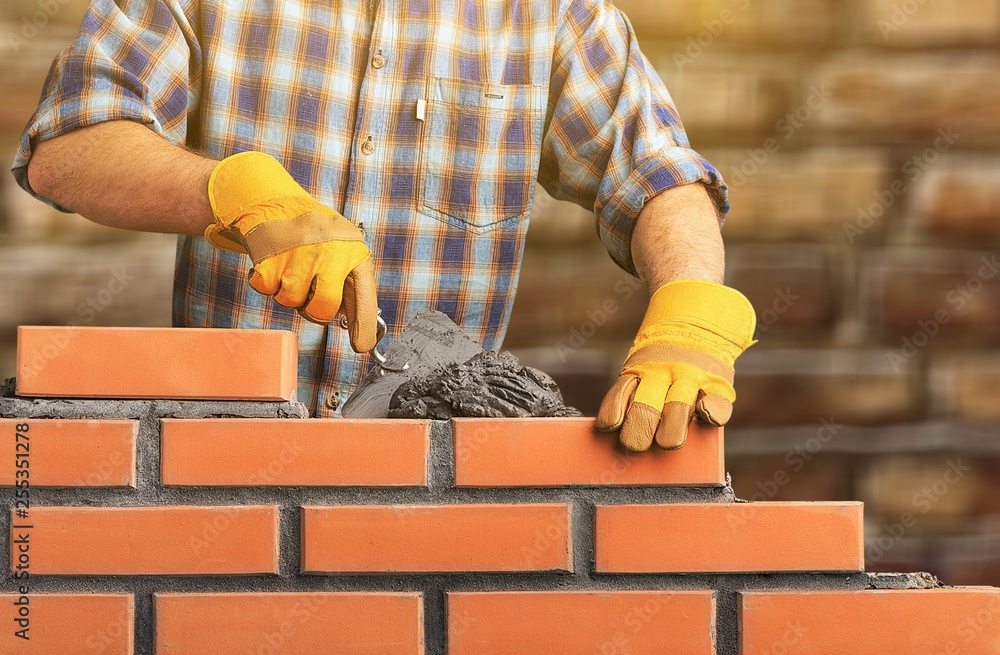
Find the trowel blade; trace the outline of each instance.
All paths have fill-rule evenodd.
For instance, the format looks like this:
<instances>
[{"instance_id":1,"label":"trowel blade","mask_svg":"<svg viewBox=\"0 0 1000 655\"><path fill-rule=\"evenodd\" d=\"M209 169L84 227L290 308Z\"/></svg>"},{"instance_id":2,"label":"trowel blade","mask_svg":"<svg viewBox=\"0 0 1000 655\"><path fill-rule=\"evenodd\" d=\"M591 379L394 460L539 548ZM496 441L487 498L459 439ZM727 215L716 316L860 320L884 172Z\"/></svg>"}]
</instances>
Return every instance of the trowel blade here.
<instances>
[{"instance_id":1,"label":"trowel blade","mask_svg":"<svg viewBox=\"0 0 1000 655\"><path fill-rule=\"evenodd\" d=\"M464 363L484 350L446 315L440 312L425 312L417 315L406 327L385 354L387 368L402 369L405 364L409 367L403 372L390 371L376 365L347 400L342 408L342 416L349 418L388 418L390 400L396 389L408 380L424 376L445 365Z\"/></svg>"}]
</instances>

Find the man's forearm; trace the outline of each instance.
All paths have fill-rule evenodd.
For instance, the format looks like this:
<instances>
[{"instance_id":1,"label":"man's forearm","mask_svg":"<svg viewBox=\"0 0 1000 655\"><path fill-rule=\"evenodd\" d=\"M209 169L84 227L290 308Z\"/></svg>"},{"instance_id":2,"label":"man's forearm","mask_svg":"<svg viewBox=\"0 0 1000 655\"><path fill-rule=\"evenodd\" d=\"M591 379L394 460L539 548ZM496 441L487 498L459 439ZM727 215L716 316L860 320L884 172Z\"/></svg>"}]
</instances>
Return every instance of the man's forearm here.
<instances>
[{"instance_id":1,"label":"man's forearm","mask_svg":"<svg viewBox=\"0 0 1000 655\"><path fill-rule=\"evenodd\" d=\"M641 278L652 292L668 282L680 280L699 280L720 283L724 281L725 261L724 249L717 212L704 186L700 183L678 187L662 193L649 202L640 214L631 241L633 261Z\"/></svg>"},{"instance_id":2,"label":"man's forearm","mask_svg":"<svg viewBox=\"0 0 1000 655\"><path fill-rule=\"evenodd\" d=\"M209 178L217 163L173 145L146 127L132 121L115 121L83 128L39 144L36 148L28 167L28 180L35 192L100 224L129 230L200 235L214 221L207 191Z\"/></svg>"}]
</instances>

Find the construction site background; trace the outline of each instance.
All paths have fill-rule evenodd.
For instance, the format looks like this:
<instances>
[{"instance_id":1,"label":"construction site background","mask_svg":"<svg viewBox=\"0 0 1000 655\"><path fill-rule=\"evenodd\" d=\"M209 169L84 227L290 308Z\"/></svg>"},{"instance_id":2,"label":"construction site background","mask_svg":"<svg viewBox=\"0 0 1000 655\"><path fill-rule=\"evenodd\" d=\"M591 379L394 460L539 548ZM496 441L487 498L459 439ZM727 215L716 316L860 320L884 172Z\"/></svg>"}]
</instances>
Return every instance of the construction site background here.
<instances>
[{"instance_id":1,"label":"construction site background","mask_svg":"<svg viewBox=\"0 0 1000 655\"><path fill-rule=\"evenodd\" d=\"M695 146L723 171L730 185L733 209L726 227L728 283L746 293L758 310L758 343L739 361L736 412L727 435L727 462L740 496L760 500L863 500L866 504L868 570L928 570L952 584L1000 584L1000 98L1000 0L621 0L647 54L670 88ZM23 324L169 326L174 237L109 230L35 202L6 175L0 177L0 375L13 375L15 327ZM613 379L645 310L645 290L612 264L596 236L592 214L539 192L516 305L505 348L557 377L569 402L592 415ZM0 152L11 161L18 137L33 110L51 59L76 36L88 0L8 0L0 8Z\"/></svg>"}]
</instances>

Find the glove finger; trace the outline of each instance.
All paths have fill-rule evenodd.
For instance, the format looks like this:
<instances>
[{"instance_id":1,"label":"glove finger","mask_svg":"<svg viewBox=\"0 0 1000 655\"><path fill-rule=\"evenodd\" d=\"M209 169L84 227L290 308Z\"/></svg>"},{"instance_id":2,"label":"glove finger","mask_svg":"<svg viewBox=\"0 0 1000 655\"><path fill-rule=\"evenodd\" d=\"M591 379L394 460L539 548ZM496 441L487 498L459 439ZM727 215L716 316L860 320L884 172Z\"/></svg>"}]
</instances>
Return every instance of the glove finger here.
<instances>
[{"instance_id":1,"label":"glove finger","mask_svg":"<svg viewBox=\"0 0 1000 655\"><path fill-rule=\"evenodd\" d=\"M305 302L299 311L300 315L311 322L323 325L330 323L334 318L340 309L340 295L329 290L336 287L337 283L321 276L315 276L313 280L310 291Z\"/></svg>"},{"instance_id":2,"label":"glove finger","mask_svg":"<svg viewBox=\"0 0 1000 655\"><path fill-rule=\"evenodd\" d=\"M305 306L309 301L314 292L315 276L307 278L287 275L281 279L280 289L273 295L275 302L284 307L292 309L299 309Z\"/></svg>"},{"instance_id":3,"label":"glove finger","mask_svg":"<svg viewBox=\"0 0 1000 655\"><path fill-rule=\"evenodd\" d=\"M619 440L625 449L632 452L643 452L648 451L654 441L654 437L661 414L660 410L644 403L632 402L628 408L619 435Z\"/></svg>"},{"instance_id":4,"label":"glove finger","mask_svg":"<svg viewBox=\"0 0 1000 655\"><path fill-rule=\"evenodd\" d=\"M699 395L699 387L693 381L682 379L674 383L668 391L655 437L656 445L665 450L673 450L682 447L686 442L689 425L693 417L694 410L693 406Z\"/></svg>"},{"instance_id":5,"label":"glove finger","mask_svg":"<svg viewBox=\"0 0 1000 655\"><path fill-rule=\"evenodd\" d=\"M695 411L700 419L712 425L719 427L723 426L730 420L733 409L733 405L731 401L721 395L712 393L702 393L698 399L695 406Z\"/></svg>"},{"instance_id":6,"label":"glove finger","mask_svg":"<svg viewBox=\"0 0 1000 655\"><path fill-rule=\"evenodd\" d=\"M278 293L282 286L281 279L279 272L273 262L263 261L260 265L256 266L250 271L249 284L254 290L263 295L268 296L272 296Z\"/></svg>"},{"instance_id":7,"label":"glove finger","mask_svg":"<svg viewBox=\"0 0 1000 655\"><path fill-rule=\"evenodd\" d=\"M353 269L344 282L342 310L347 319L351 346L354 351L360 353L370 352L377 346L377 326L378 314L377 291L372 260L368 257Z\"/></svg>"},{"instance_id":8,"label":"glove finger","mask_svg":"<svg viewBox=\"0 0 1000 655\"><path fill-rule=\"evenodd\" d=\"M611 432L619 429L625 417L625 413L639 383L639 379L636 375L627 374L619 377L613 386L603 399L596 421L596 429L600 431Z\"/></svg>"}]
</instances>

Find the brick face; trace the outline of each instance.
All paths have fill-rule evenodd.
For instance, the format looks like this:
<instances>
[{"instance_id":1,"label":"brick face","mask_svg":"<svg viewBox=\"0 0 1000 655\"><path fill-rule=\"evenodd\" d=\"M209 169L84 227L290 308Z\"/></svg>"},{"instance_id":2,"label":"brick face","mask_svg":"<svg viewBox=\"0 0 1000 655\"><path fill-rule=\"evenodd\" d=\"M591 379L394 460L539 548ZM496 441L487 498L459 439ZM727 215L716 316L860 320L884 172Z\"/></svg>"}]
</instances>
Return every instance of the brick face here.
<instances>
[{"instance_id":1,"label":"brick face","mask_svg":"<svg viewBox=\"0 0 1000 655\"><path fill-rule=\"evenodd\" d=\"M664 644L669 643L672 652L696 655L715 655L715 593L707 591L633 591L625 592L560 591L542 592L448 593L448 655L491 655L559 653L597 653L616 652L645 655L663 652Z\"/></svg>"},{"instance_id":2,"label":"brick face","mask_svg":"<svg viewBox=\"0 0 1000 655\"><path fill-rule=\"evenodd\" d=\"M26 597L30 612L27 626L15 622L15 614L19 608L24 607L24 596L9 594L0 595L0 604L3 608L4 626L0 633L0 652L21 655L50 655L91 652L106 655L133 655L134 597L124 594L85 594L32 594ZM27 639L17 636L16 632L26 628Z\"/></svg>"},{"instance_id":3,"label":"brick face","mask_svg":"<svg viewBox=\"0 0 1000 655\"><path fill-rule=\"evenodd\" d=\"M296 389L297 338L294 333L276 330L242 331L211 329L48 327L20 327L18 331L18 361L17 392L24 396L114 398L168 398L289 400Z\"/></svg>"},{"instance_id":4,"label":"brick face","mask_svg":"<svg viewBox=\"0 0 1000 655\"><path fill-rule=\"evenodd\" d=\"M278 564L278 512L275 506L246 506L242 507L153 507L139 508L37 507L30 510L30 530L21 529L23 522L12 516L11 531L12 566L17 562L14 540L26 531L31 532L30 570L32 575L204 575L276 573Z\"/></svg>"},{"instance_id":5,"label":"brick face","mask_svg":"<svg viewBox=\"0 0 1000 655\"><path fill-rule=\"evenodd\" d=\"M533 419L498 421L459 418L454 424L456 487L555 487L567 485L603 486L632 485L717 486L725 483L722 454L722 430L694 422L686 447L676 452L657 451L635 456L616 449L617 435L595 432L591 418L565 420Z\"/></svg>"},{"instance_id":6,"label":"brick face","mask_svg":"<svg viewBox=\"0 0 1000 655\"><path fill-rule=\"evenodd\" d=\"M18 442L22 445L30 465L30 484L41 487L119 487L135 485L136 445L138 423L133 421L63 420L34 420L0 419L0 432L13 449ZM0 460L0 485L15 485L17 465L13 456Z\"/></svg>"},{"instance_id":7,"label":"brick face","mask_svg":"<svg viewBox=\"0 0 1000 655\"><path fill-rule=\"evenodd\" d=\"M957 242L978 245L1000 239L1000 159L986 156L949 156L929 169L916 184L914 191L913 230L921 241L932 241L944 238Z\"/></svg>"},{"instance_id":8,"label":"brick face","mask_svg":"<svg viewBox=\"0 0 1000 655\"><path fill-rule=\"evenodd\" d=\"M311 593L155 594L154 601L156 618L155 637L157 655L226 655L288 652L305 655L424 655L422 596L418 593Z\"/></svg>"},{"instance_id":9,"label":"brick face","mask_svg":"<svg viewBox=\"0 0 1000 655\"><path fill-rule=\"evenodd\" d=\"M830 438L834 437L840 426L849 424L880 425L916 419L922 415L920 379L917 375L918 367L897 363L897 350L797 349L766 349L767 332L760 338L764 343L749 350L738 362L735 385L737 396L731 425L815 425L818 431L825 426Z\"/></svg>"},{"instance_id":10,"label":"brick face","mask_svg":"<svg viewBox=\"0 0 1000 655\"><path fill-rule=\"evenodd\" d=\"M596 510L596 571L601 572L641 573L760 572L807 570L828 571L857 571L863 569L861 503L750 503L746 504L697 504L598 506Z\"/></svg>"},{"instance_id":11,"label":"brick face","mask_svg":"<svg viewBox=\"0 0 1000 655\"><path fill-rule=\"evenodd\" d=\"M732 209L722 232L728 241L788 241L792 240L827 241L837 244L848 244L844 224L857 220L861 213L888 184L888 168L883 156L872 150L858 149L813 149L803 153L791 151L790 146L796 137L788 138L790 128L786 127L744 150L707 150L703 153L720 170L730 186ZM884 220L880 215L868 229L873 236L884 229Z\"/></svg>"},{"instance_id":12,"label":"brick face","mask_svg":"<svg viewBox=\"0 0 1000 655\"><path fill-rule=\"evenodd\" d=\"M982 588L919 590L743 592L739 594L741 623L740 652L744 655L762 655L778 652L774 649L785 646L785 652L801 655L818 655L828 653L855 653L859 655L909 655L915 652L936 653L995 653L997 649L995 622L1000 616L1000 591Z\"/></svg>"},{"instance_id":13,"label":"brick face","mask_svg":"<svg viewBox=\"0 0 1000 655\"><path fill-rule=\"evenodd\" d=\"M430 423L422 421L354 421L341 419L315 420L234 419L168 420L162 421L162 445L161 480L164 485L255 486L323 486L346 485L375 486L426 486Z\"/></svg>"},{"instance_id":14,"label":"brick face","mask_svg":"<svg viewBox=\"0 0 1000 655\"><path fill-rule=\"evenodd\" d=\"M903 0L870 0L862 5L866 11L862 18L867 29L868 40L873 44L907 47L913 47L995 42L1000 29L1000 4L992 0L949 0L942 2L907 2Z\"/></svg>"},{"instance_id":15,"label":"brick face","mask_svg":"<svg viewBox=\"0 0 1000 655\"><path fill-rule=\"evenodd\" d=\"M688 38L697 46L708 49L716 42L727 44L735 42L792 44L808 48L823 44L836 36L838 20L844 13L840 3L830 0L772 0L763 4L744 0L724 0L720 2L705 2L698 0L684 0L672 3L668 12L659 4L645 0L619 0L615 4L627 14L641 38L671 38L684 42L677 47L685 53L690 45ZM699 53L698 47L692 47L691 54Z\"/></svg>"},{"instance_id":16,"label":"brick face","mask_svg":"<svg viewBox=\"0 0 1000 655\"><path fill-rule=\"evenodd\" d=\"M994 109L1000 102L1000 73L994 56L926 55L867 56L851 54L829 59L819 71L820 83L828 87L833 97L819 112L821 125L835 130L867 133L882 141L920 140L919 151L932 146L939 130L956 135L955 142L964 144L972 136L988 136L994 138L1000 133ZM943 149L948 149L944 139L941 143Z\"/></svg>"},{"instance_id":17,"label":"brick face","mask_svg":"<svg viewBox=\"0 0 1000 655\"><path fill-rule=\"evenodd\" d=\"M1000 403L996 403L996 389L1000 387L1000 353L991 351L979 354L960 354L938 358L932 362L932 375L930 379L930 390L936 407L943 416L959 421L984 425L1000 423Z\"/></svg>"},{"instance_id":18,"label":"brick face","mask_svg":"<svg viewBox=\"0 0 1000 655\"><path fill-rule=\"evenodd\" d=\"M800 336L813 341L832 330L838 317L842 303L840 299L840 266L830 249L808 245L791 248L783 246L732 247L727 253L726 271L728 283L746 296L757 311L757 339L772 343L776 338Z\"/></svg>"},{"instance_id":19,"label":"brick face","mask_svg":"<svg viewBox=\"0 0 1000 655\"><path fill-rule=\"evenodd\" d=\"M520 504L516 505L367 506L303 507L302 570L307 573L411 572L506 571L572 571L572 544L569 506L560 504Z\"/></svg>"},{"instance_id":20,"label":"brick face","mask_svg":"<svg viewBox=\"0 0 1000 655\"><path fill-rule=\"evenodd\" d=\"M888 341L894 344L905 362L910 362L926 348L935 349L954 343L980 345L1000 342L1000 260L995 253L927 249L893 256L884 256L871 263L867 285L871 316ZM897 369L904 363L897 361Z\"/></svg>"}]
</instances>

